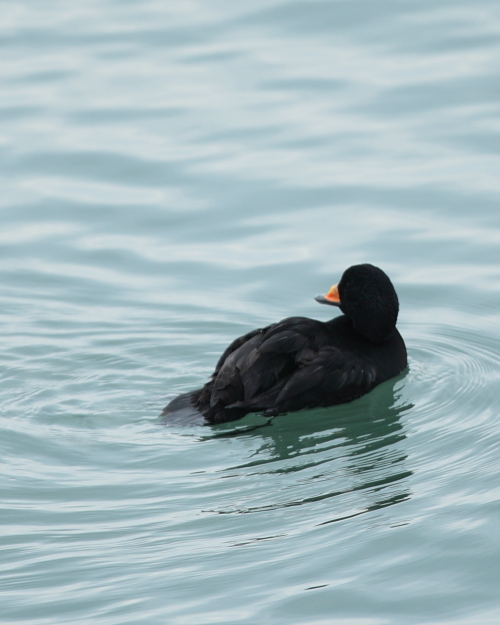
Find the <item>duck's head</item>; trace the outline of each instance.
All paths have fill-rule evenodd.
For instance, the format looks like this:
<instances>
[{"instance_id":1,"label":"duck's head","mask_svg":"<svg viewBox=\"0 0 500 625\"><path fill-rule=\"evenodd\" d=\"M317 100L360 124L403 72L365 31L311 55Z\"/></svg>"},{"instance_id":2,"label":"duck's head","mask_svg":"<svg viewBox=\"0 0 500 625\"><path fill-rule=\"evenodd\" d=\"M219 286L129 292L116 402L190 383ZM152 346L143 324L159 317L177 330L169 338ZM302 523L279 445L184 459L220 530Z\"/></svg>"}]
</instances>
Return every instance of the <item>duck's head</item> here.
<instances>
[{"instance_id":1,"label":"duck's head","mask_svg":"<svg viewBox=\"0 0 500 625\"><path fill-rule=\"evenodd\" d=\"M338 285L332 286L328 293L314 298L320 303L338 306L341 310L351 321L355 330L366 338L375 343L379 343L385 340L393 330L396 324L399 308L398 297L390 279L382 270L370 264L362 264L349 267L343 274Z\"/></svg>"}]
</instances>

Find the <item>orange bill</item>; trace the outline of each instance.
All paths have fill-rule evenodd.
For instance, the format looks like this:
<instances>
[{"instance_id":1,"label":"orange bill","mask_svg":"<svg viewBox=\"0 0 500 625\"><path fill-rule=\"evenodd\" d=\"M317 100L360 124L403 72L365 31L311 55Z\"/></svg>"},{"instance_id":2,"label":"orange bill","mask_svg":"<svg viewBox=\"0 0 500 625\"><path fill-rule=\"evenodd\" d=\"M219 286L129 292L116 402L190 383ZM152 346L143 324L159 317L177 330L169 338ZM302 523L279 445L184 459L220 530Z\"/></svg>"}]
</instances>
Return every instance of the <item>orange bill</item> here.
<instances>
[{"instance_id":1,"label":"orange bill","mask_svg":"<svg viewBox=\"0 0 500 625\"><path fill-rule=\"evenodd\" d=\"M340 306L341 302L340 301L340 297L337 285L333 285L326 295L320 295L315 298L316 301L320 303L332 305L336 306Z\"/></svg>"},{"instance_id":2,"label":"orange bill","mask_svg":"<svg viewBox=\"0 0 500 625\"><path fill-rule=\"evenodd\" d=\"M329 292L325 295L325 299L334 304L340 304L340 298L339 294L338 287L339 286L335 285L330 288Z\"/></svg>"}]
</instances>

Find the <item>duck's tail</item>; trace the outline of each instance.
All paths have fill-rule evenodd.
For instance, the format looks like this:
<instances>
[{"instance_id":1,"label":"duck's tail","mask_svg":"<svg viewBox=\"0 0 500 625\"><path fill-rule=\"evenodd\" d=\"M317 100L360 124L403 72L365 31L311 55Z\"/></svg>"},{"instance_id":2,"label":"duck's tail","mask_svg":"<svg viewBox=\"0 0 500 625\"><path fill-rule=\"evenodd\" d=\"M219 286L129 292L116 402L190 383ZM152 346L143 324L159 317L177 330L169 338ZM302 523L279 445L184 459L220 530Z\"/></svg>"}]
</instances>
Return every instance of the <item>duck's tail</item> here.
<instances>
[{"instance_id":1,"label":"duck's tail","mask_svg":"<svg viewBox=\"0 0 500 625\"><path fill-rule=\"evenodd\" d=\"M195 406L193 402L194 397L198 391L191 391L180 395L174 398L163 410L160 416L162 422L166 425L180 425L187 426L208 425L204 416Z\"/></svg>"}]
</instances>

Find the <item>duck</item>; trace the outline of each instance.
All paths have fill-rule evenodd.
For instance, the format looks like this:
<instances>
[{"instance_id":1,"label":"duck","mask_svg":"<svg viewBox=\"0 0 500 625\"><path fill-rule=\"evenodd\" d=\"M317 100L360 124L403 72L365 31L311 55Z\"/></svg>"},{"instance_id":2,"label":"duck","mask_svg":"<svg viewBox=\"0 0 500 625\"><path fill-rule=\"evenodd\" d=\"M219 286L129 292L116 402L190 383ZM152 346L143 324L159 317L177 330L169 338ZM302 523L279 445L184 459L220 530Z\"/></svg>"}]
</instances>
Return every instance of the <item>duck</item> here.
<instances>
[{"instance_id":1,"label":"duck","mask_svg":"<svg viewBox=\"0 0 500 625\"><path fill-rule=\"evenodd\" d=\"M396 327L399 310L399 300L392 282L383 270L371 264L365 263L351 266L344 271L338 284L332 286L326 294L315 297L317 302L339 308L342 314L326 322L300 316L287 318L263 328L256 329L234 340L221 355L209 380L202 388L185 393L173 399L163 410L161 416L166 419L178 412L188 409L202 415L206 424L216 424L240 419L248 413L259 412L272 416L295 411L335 405L350 402L368 393L377 386L401 373L407 366L407 352L404 341Z\"/></svg>"}]
</instances>

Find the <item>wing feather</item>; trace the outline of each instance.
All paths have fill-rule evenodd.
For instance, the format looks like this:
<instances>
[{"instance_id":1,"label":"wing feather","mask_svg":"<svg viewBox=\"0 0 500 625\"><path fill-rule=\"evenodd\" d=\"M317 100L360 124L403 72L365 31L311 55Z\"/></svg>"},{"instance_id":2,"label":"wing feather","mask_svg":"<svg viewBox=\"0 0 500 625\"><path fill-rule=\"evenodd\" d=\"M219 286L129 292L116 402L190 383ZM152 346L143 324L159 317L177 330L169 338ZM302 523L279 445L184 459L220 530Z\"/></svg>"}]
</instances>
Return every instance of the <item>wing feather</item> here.
<instances>
[{"instance_id":1,"label":"wing feather","mask_svg":"<svg viewBox=\"0 0 500 625\"><path fill-rule=\"evenodd\" d=\"M253 331L233 341L220 358L211 381L202 389L202 396L208 398L212 411L241 409L250 410L270 409L282 412L292 409L331 405L351 400L363 394L375 385L376 372L373 366L351 353L333 346L323 323L297 317L287 319L277 324Z\"/></svg>"},{"instance_id":2,"label":"wing feather","mask_svg":"<svg viewBox=\"0 0 500 625\"><path fill-rule=\"evenodd\" d=\"M315 358L308 364L294 373L283 387L276 399L276 406L286 408L292 398L296 403L298 396L303 398L304 407L313 406L331 405L353 399L365 393L372 385L375 379L375 369L351 353L343 351L331 346L327 346L320 349Z\"/></svg>"}]
</instances>

